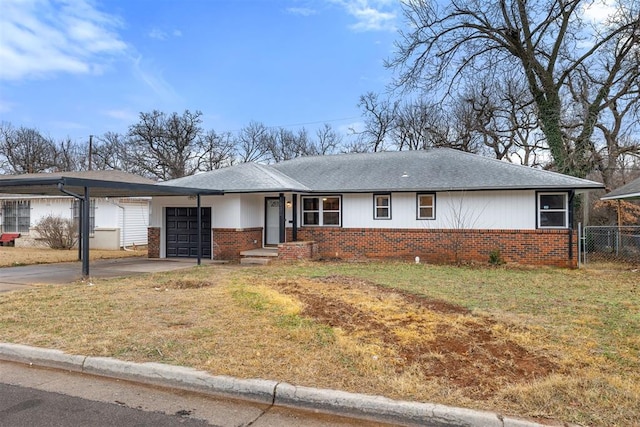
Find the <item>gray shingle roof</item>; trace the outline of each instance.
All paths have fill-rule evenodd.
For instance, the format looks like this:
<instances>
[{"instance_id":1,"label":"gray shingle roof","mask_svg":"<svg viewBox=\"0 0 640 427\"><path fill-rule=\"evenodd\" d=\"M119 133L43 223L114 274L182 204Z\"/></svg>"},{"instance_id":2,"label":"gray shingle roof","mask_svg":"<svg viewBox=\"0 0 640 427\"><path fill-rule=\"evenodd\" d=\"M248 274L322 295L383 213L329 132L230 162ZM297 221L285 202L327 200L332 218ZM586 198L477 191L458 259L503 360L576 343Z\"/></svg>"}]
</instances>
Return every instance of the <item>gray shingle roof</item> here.
<instances>
[{"instance_id":1,"label":"gray shingle roof","mask_svg":"<svg viewBox=\"0 0 640 427\"><path fill-rule=\"evenodd\" d=\"M244 164L170 181L165 184L204 188L221 189L227 193L240 192L292 191L305 192L353 192L420 191L491 190L529 189L594 189L604 187L600 183L506 162L446 148L417 151L363 153L302 157L272 165Z\"/></svg>"},{"instance_id":2,"label":"gray shingle roof","mask_svg":"<svg viewBox=\"0 0 640 427\"><path fill-rule=\"evenodd\" d=\"M602 197L603 200L640 198L640 177L623 186L618 188Z\"/></svg>"},{"instance_id":3,"label":"gray shingle roof","mask_svg":"<svg viewBox=\"0 0 640 427\"><path fill-rule=\"evenodd\" d=\"M224 188L224 192L251 192L280 191L284 192L289 191L309 191L310 189L294 179L284 174L270 166L253 163L244 163L238 165L163 182L159 185L172 185L211 189L220 189Z\"/></svg>"}]
</instances>

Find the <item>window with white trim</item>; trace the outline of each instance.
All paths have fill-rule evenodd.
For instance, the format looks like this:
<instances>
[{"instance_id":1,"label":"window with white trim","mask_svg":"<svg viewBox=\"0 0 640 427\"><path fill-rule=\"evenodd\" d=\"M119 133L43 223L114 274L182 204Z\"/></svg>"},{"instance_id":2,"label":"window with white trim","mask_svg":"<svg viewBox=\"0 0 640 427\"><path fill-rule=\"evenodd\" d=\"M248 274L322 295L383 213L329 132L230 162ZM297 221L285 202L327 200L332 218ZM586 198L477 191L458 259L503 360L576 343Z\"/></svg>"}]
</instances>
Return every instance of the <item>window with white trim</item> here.
<instances>
[{"instance_id":1,"label":"window with white trim","mask_svg":"<svg viewBox=\"0 0 640 427\"><path fill-rule=\"evenodd\" d=\"M435 194L417 194L417 219L421 220L424 219L435 219Z\"/></svg>"},{"instance_id":2,"label":"window with white trim","mask_svg":"<svg viewBox=\"0 0 640 427\"><path fill-rule=\"evenodd\" d=\"M391 194L374 194L374 219L378 220L383 219L391 219Z\"/></svg>"},{"instance_id":3,"label":"window with white trim","mask_svg":"<svg viewBox=\"0 0 640 427\"><path fill-rule=\"evenodd\" d=\"M554 193L538 193L538 226L541 228L568 228L568 215L569 211L568 206L568 194L563 192L556 192Z\"/></svg>"},{"instance_id":4,"label":"window with white trim","mask_svg":"<svg viewBox=\"0 0 640 427\"><path fill-rule=\"evenodd\" d=\"M302 197L302 226L341 226L341 198L338 196L322 196L320 197Z\"/></svg>"},{"instance_id":5,"label":"window with white trim","mask_svg":"<svg viewBox=\"0 0 640 427\"><path fill-rule=\"evenodd\" d=\"M24 233L28 233L30 226L30 215L31 209L29 200L13 200L11 201L4 201L2 205L2 213L3 217L2 230L3 232Z\"/></svg>"}]
</instances>

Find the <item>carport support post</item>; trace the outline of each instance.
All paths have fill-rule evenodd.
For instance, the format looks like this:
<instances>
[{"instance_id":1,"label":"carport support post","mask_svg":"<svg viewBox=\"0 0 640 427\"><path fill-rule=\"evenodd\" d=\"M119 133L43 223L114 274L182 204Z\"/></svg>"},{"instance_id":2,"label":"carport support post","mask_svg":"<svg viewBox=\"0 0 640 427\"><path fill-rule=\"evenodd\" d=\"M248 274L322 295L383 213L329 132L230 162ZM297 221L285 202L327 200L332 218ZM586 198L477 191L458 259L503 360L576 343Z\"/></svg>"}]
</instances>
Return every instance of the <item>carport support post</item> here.
<instances>
[{"instance_id":1,"label":"carport support post","mask_svg":"<svg viewBox=\"0 0 640 427\"><path fill-rule=\"evenodd\" d=\"M202 223L201 200L201 196L199 193L196 195L197 201L197 216L198 226L197 233L198 231L197 244L197 265L201 265L202 251Z\"/></svg>"},{"instance_id":2,"label":"carport support post","mask_svg":"<svg viewBox=\"0 0 640 427\"><path fill-rule=\"evenodd\" d=\"M90 194L89 187L85 186L84 189L84 199L81 204L82 228L81 238L82 242L82 272L83 278L89 278L89 244L90 222Z\"/></svg>"}]
</instances>

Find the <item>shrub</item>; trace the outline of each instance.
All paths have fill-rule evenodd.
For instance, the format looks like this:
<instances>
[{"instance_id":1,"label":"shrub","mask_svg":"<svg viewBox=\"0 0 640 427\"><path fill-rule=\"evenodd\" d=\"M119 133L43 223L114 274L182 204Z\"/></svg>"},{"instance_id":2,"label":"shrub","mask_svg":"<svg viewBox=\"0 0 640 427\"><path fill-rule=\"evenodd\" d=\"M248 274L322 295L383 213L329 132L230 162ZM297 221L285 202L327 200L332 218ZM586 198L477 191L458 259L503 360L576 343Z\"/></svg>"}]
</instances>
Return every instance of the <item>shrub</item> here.
<instances>
[{"instance_id":1,"label":"shrub","mask_svg":"<svg viewBox=\"0 0 640 427\"><path fill-rule=\"evenodd\" d=\"M49 247L53 249L70 249L77 243L78 235L76 228L76 223L71 219L66 219L58 216L48 215L38 222L34 228L39 235L41 240Z\"/></svg>"},{"instance_id":2,"label":"shrub","mask_svg":"<svg viewBox=\"0 0 640 427\"><path fill-rule=\"evenodd\" d=\"M500 250L498 249L493 249L489 254L489 262L490 264L495 266L504 264L504 260L502 259Z\"/></svg>"}]
</instances>

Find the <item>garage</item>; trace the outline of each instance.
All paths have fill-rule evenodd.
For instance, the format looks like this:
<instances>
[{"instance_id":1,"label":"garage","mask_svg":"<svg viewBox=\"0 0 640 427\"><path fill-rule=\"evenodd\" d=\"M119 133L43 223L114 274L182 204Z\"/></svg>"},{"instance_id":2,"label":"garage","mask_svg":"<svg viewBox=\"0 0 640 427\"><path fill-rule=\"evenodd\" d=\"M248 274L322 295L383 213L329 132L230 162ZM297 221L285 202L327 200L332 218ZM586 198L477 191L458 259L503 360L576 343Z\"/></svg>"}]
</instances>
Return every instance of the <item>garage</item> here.
<instances>
[{"instance_id":1,"label":"garage","mask_svg":"<svg viewBox=\"0 0 640 427\"><path fill-rule=\"evenodd\" d=\"M198 258L198 210L194 207L166 207L166 257ZM211 207L201 207L201 251L201 256L205 258L211 258Z\"/></svg>"}]
</instances>

